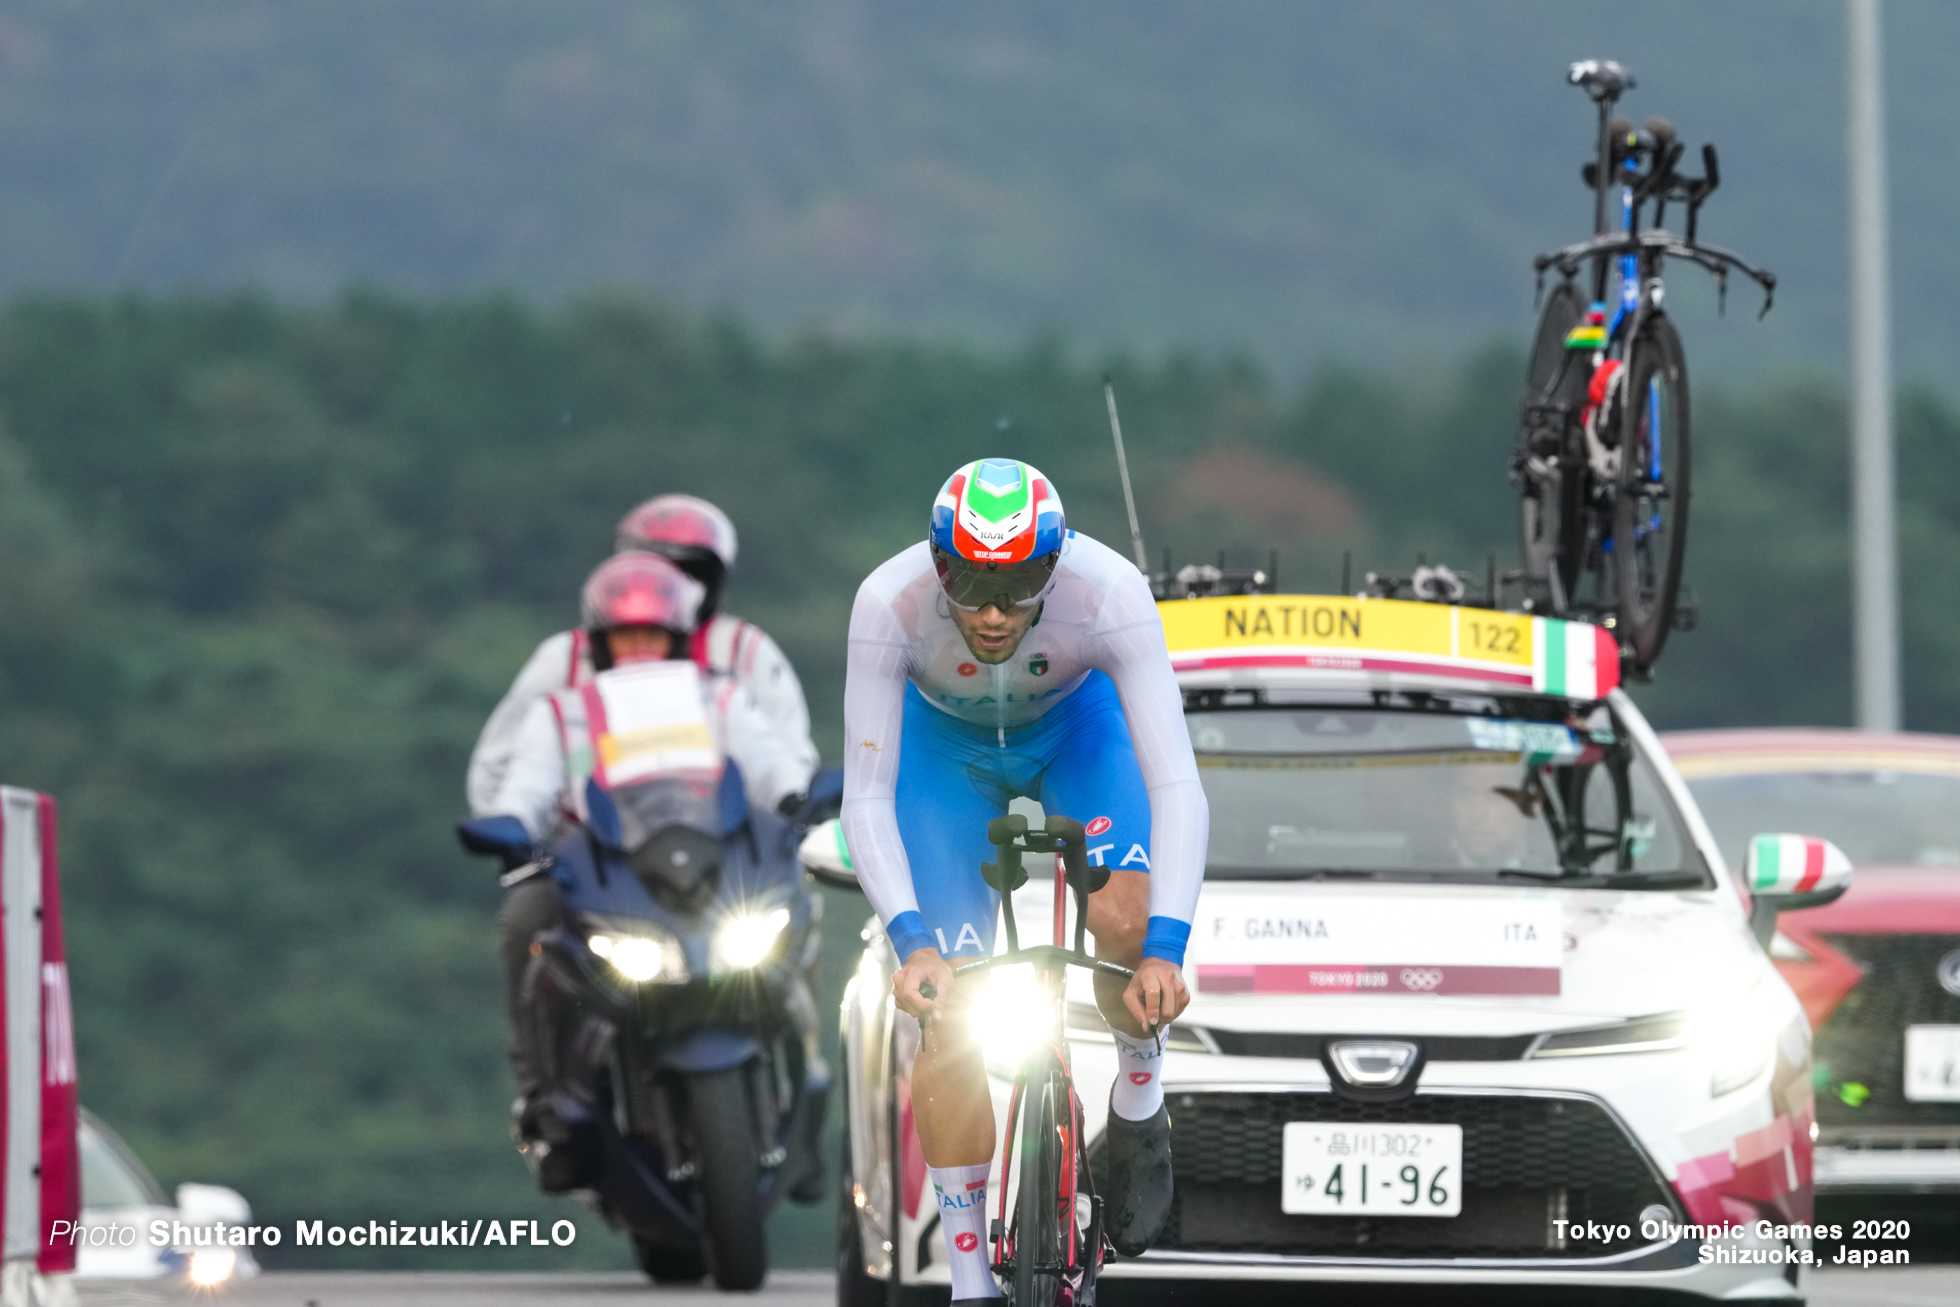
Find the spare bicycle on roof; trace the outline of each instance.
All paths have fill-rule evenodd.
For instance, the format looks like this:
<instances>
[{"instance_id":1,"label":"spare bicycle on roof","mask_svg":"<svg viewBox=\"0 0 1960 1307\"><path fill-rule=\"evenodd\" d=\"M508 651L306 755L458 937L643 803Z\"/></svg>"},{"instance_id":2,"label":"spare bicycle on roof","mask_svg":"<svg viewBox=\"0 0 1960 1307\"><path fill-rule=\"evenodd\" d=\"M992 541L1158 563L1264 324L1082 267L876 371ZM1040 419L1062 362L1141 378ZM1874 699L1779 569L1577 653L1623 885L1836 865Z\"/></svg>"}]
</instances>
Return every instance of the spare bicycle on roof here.
<instances>
[{"instance_id":1,"label":"spare bicycle on roof","mask_svg":"<svg viewBox=\"0 0 1960 1307\"><path fill-rule=\"evenodd\" d=\"M1596 158L1582 172L1594 196L1594 236L1535 258L1540 287L1548 270L1560 276L1544 301L1529 361L1512 476L1519 492L1524 605L1537 613L1586 617L1614 630L1628 665L1639 673L1653 667L1673 626L1691 624L1694 610L1679 600L1691 485L1691 429L1686 362L1679 336L1664 309L1663 265L1668 258L1688 260L1715 275L1724 294L1731 270L1747 276L1765 292L1760 316L1771 307L1777 279L1740 256L1697 239L1700 209L1721 182L1715 146L1701 146L1702 176L1688 177L1679 168L1686 146L1668 120L1651 116L1640 129L1612 111L1623 93L1636 85L1631 72L1613 61L1591 60L1571 65L1567 81L1586 90L1599 112ZM1671 206L1685 213L1685 235L1664 226Z\"/></svg>"}]
</instances>

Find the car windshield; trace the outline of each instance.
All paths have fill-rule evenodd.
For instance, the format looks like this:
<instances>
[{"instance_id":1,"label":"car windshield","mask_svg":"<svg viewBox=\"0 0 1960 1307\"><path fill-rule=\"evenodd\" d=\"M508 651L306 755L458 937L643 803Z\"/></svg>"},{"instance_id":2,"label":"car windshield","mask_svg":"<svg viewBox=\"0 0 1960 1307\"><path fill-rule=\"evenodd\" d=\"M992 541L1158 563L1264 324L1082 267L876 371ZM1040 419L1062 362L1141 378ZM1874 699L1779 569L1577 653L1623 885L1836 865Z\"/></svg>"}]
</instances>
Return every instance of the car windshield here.
<instances>
[{"instance_id":1,"label":"car windshield","mask_svg":"<svg viewBox=\"0 0 1960 1307\"><path fill-rule=\"evenodd\" d=\"M1730 866L1740 867L1748 840L1757 833L1786 832L1822 837L1838 845L1855 864L1942 867L1960 867L1960 776L1893 771L1786 772L1782 773L1698 778L1689 785Z\"/></svg>"},{"instance_id":2,"label":"car windshield","mask_svg":"<svg viewBox=\"0 0 1960 1307\"><path fill-rule=\"evenodd\" d=\"M1602 704L1564 716L1573 706L1551 699L1380 694L1355 702L1284 702L1248 695L1194 697L1186 718L1211 811L1207 877L1217 879L1363 878L1487 883L1569 882L1655 889L1701 888L1713 884L1703 861L1649 766Z\"/></svg>"},{"instance_id":3,"label":"car windshield","mask_svg":"<svg viewBox=\"0 0 1960 1307\"><path fill-rule=\"evenodd\" d=\"M82 1205L92 1210L167 1205L167 1200L157 1183L112 1133L85 1113L78 1132L82 1179Z\"/></svg>"}]
</instances>

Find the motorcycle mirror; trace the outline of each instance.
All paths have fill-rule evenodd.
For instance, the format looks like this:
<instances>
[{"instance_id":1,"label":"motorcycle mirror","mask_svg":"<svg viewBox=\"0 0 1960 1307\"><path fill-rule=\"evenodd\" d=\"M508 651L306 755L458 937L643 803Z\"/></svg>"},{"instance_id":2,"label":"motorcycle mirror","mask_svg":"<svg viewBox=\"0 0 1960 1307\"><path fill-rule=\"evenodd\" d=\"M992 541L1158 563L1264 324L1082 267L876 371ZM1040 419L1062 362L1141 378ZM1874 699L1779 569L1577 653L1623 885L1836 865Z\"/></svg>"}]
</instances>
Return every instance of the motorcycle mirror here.
<instances>
[{"instance_id":1,"label":"motorcycle mirror","mask_svg":"<svg viewBox=\"0 0 1960 1307\"><path fill-rule=\"evenodd\" d=\"M532 860L535 854L534 841L520 820L511 814L476 818L460 823L456 829L459 840L465 850L474 854L500 857L508 867Z\"/></svg>"},{"instance_id":2,"label":"motorcycle mirror","mask_svg":"<svg viewBox=\"0 0 1960 1307\"><path fill-rule=\"evenodd\" d=\"M820 771L813 776L796 816L799 825L815 825L827 817L834 816L841 803L843 795L843 774L841 768L828 768Z\"/></svg>"},{"instance_id":3,"label":"motorcycle mirror","mask_svg":"<svg viewBox=\"0 0 1960 1307\"><path fill-rule=\"evenodd\" d=\"M805 870L820 883L834 888L862 892L848 849L844 840L840 821L832 819L812 827L799 846L798 859Z\"/></svg>"}]
</instances>

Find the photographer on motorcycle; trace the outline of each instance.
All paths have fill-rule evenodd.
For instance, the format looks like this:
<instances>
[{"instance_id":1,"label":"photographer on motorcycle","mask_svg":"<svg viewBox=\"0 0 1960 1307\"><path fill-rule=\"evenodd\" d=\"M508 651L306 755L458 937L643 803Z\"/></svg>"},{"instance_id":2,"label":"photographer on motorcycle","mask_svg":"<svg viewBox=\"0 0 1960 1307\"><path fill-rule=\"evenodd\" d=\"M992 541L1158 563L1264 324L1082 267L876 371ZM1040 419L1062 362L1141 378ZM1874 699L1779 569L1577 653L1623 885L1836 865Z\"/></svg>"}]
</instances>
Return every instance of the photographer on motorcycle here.
<instances>
[{"instance_id":1,"label":"photographer on motorcycle","mask_svg":"<svg viewBox=\"0 0 1960 1307\"><path fill-rule=\"evenodd\" d=\"M819 754L811 739L808 709L798 677L782 651L764 631L745 620L720 611L722 592L736 560L738 542L732 521L714 504L687 494L665 494L646 501L629 512L616 527L615 553L648 552L668 559L704 589L690 653L705 674L739 682L774 726L780 746L810 774L817 769ZM496 795L512 763L519 731L532 707L558 690L589 681L594 673L593 643L587 630L577 628L547 637L531 655L487 721L469 760L466 789L471 814L480 817L496 813Z\"/></svg>"},{"instance_id":2,"label":"photographer on motorcycle","mask_svg":"<svg viewBox=\"0 0 1960 1307\"><path fill-rule=\"evenodd\" d=\"M607 732L599 686L588 680L532 702L516 730L502 778L479 814L515 817L537 845L547 843L562 824L587 820L588 778L608 786L621 747L647 747L643 741L625 745ZM705 589L664 556L631 550L601 563L584 585L579 639L589 651L594 672L674 661L700 666L698 618ZM552 1139L559 1093L582 1101L584 1086L555 1083L552 1050L563 1029L548 997L526 992L524 984L535 937L564 920L559 885L550 875L534 874L512 885L499 916L500 958L511 1037L509 1055L520 1098L514 1106L520 1137ZM676 704L676 719L707 722L706 739L699 726L677 728L671 751L728 759L738 767L750 805L773 812L804 794L812 772L796 745L737 681L723 677L689 675L672 678L669 693L698 696L700 704ZM815 1053L816 1012L805 984L794 1005L805 1046ZM578 1178L554 1166L546 1148L539 1179L548 1190L576 1187Z\"/></svg>"}]
</instances>

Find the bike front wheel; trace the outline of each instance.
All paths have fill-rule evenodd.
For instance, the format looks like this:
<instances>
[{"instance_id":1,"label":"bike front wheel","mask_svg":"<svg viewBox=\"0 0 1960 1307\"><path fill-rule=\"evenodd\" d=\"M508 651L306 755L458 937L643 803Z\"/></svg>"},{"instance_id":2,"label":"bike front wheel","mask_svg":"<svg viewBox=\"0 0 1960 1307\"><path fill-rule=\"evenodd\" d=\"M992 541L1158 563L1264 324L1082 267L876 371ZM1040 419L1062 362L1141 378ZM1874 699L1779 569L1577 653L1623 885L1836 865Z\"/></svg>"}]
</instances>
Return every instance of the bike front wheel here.
<instances>
[{"instance_id":1,"label":"bike front wheel","mask_svg":"<svg viewBox=\"0 0 1960 1307\"><path fill-rule=\"evenodd\" d=\"M1664 314L1654 313L1643 322L1629 349L1621 425L1621 457L1615 505L1613 539L1620 643L1637 670L1646 671L1658 660L1673 622L1685 548L1691 485L1691 433L1686 365L1678 334Z\"/></svg>"},{"instance_id":2,"label":"bike front wheel","mask_svg":"<svg viewBox=\"0 0 1960 1307\"><path fill-rule=\"evenodd\" d=\"M1557 613L1565 610L1585 557L1586 530L1583 518L1584 464L1573 450L1577 416L1584 401L1591 351L1567 349L1567 334L1582 321L1587 304L1572 281L1560 281L1546 298L1531 351L1521 409L1520 446L1517 457L1520 541L1526 596L1532 610Z\"/></svg>"},{"instance_id":3,"label":"bike front wheel","mask_svg":"<svg viewBox=\"0 0 1960 1307\"><path fill-rule=\"evenodd\" d=\"M1079 1219L1090 1204L1081 1184L1083 1174L1079 1122L1069 1082L1053 1058L1044 1074L1028 1076L1020 1119L1019 1181L1013 1235L1012 1301L1015 1307L1062 1307L1091 1297L1099 1248L1091 1246L1091 1222Z\"/></svg>"}]
</instances>

